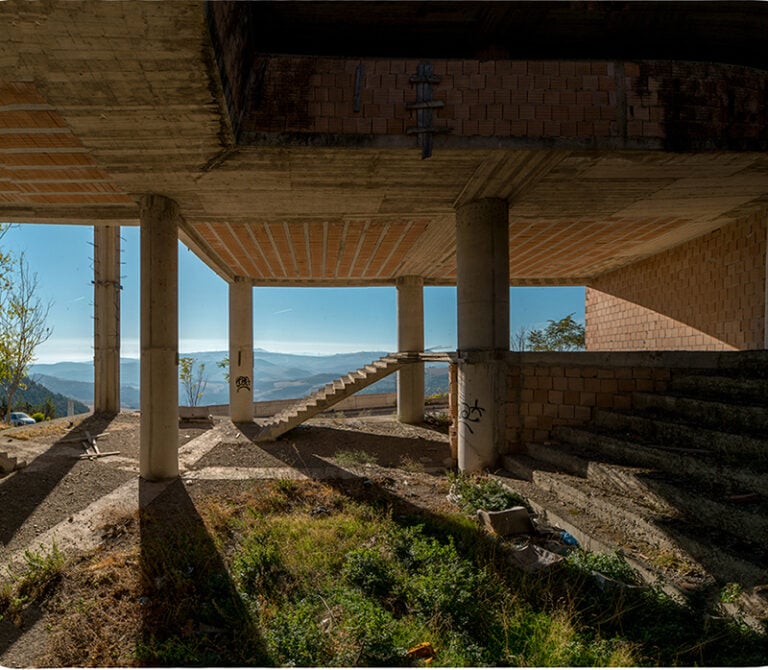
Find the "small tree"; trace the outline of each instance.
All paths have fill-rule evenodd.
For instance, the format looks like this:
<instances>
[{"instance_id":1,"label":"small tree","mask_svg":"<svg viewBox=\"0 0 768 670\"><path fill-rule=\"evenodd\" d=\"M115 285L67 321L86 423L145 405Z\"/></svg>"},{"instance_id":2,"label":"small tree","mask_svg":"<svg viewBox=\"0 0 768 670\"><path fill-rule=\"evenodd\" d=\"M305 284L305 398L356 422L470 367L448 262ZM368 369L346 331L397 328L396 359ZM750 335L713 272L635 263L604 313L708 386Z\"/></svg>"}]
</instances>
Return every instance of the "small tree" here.
<instances>
[{"instance_id":1,"label":"small tree","mask_svg":"<svg viewBox=\"0 0 768 670\"><path fill-rule=\"evenodd\" d=\"M557 321L549 319L547 328L540 330L531 330L528 336L528 348L533 351L574 351L585 350L585 327L573 319L573 313Z\"/></svg>"},{"instance_id":2,"label":"small tree","mask_svg":"<svg viewBox=\"0 0 768 670\"><path fill-rule=\"evenodd\" d=\"M45 325L51 304L44 304L38 295L38 280L36 274L30 272L26 259L22 254L8 282L0 290L0 388L4 393L7 404L5 417L7 422L12 411L14 396L18 390L25 388L23 381L27 376L29 365L33 361L36 348L50 337L52 330Z\"/></svg>"},{"instance_id":3,"label":"small tree","mask_svg":"<svg viewBox=\"0 0 768 670\"><path fill-rule=\"evenodd\" d=\"M221 360L216 362L216 366L224 370L224 378L227 383L229 383L230 377L229 369L230 365L229 355Z\"/></svg>"},{"instance_id":4,"label":"small tree","mask_svg":"<svg viewBox=\"0 0 768 670\"><path fill-rule=\"evenodd\" d=\"M196 359L192 357L181 357L179 360L179 370L180 380L183 386L185 399L188 406L195 407L204 394L209 379L205 373L205 363L200 363L196 366Z\"/></svg>"},{"instance_id":5,"label":"small tree","mask_svg":"<svg viewBox=\"0 0 768 670\"><path fill-rule=\"evenodd\" d=\"M48 396L45 401L43 405L42 411L47 419L52 419L56 417L56 408L52 398Z\"/></svg>"},{"instance_id":6,"label":"small tree","mask_svg":"<svg viewBox=\"0 0 768 670\"><path fill-rule=\"evenodd\" d=\"M512 333L510 340L510 351L525 351L529 349L529 342L528 342L531 330L527 325L520 325L516 331Z\"/></svg>"}]
</instances>

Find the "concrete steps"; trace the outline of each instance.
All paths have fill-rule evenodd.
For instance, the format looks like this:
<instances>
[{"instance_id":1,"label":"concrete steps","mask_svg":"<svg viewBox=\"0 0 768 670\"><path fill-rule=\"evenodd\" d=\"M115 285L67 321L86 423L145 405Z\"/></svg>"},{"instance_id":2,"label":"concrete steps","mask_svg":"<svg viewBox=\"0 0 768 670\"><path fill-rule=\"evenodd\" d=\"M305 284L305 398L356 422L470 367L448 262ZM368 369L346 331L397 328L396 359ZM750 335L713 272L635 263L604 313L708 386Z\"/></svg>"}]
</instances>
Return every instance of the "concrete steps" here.
<instances>
[{"instance_id":1,"label":"concrete steps","mask_svg":"<svg viewBox=\"0 0 768 670\"><path fill-rule=\"evenodd\" d=\"M307 420L366 387L397 371L407 362L395 355L387 355L360 369L351 372L329 383L305 399L273 416L263 424L257 440L262 441L273 440Z\"/></svg>"},{"instance_id":2,"label":"concrete steps","mask_svg":"<svg viewBox=\"0 0 768 670\"><path fill-rule=\"evenodd\" d=\"M669 415L657 416L639 411L632 412L596 409L593 416L593 426L596 431L622 436L633 441L644 443L653 443L691 450L700 450L714 453L725 462L741 463L745 458L764 464L768 458L765 438L726 430L723 425L718 429L697 426Z\"/></svg>"},{"instance_id":3,"label":"concrete steps","mask_svg":"<svg viewBox=\"0 0 768 670\"><path fill-rule=\"evenodd\" d=\"M552 431L553 442L527 445L526 453L505 457L505 469L518 479L507 480L509 485L549 512L556 514L604 545L622 549L631 559L683 591L708 589L715 597L724 584L736 581L743 587L742 614L756 621L768 617L768 485L768 390L764 379L750 371L734 371L727 375L719 370L718 374L687 374L672 378L667 394L634 393L632 411L595 410L591 424L582 428L558 427Z\"/></svg>"}]
</instances>

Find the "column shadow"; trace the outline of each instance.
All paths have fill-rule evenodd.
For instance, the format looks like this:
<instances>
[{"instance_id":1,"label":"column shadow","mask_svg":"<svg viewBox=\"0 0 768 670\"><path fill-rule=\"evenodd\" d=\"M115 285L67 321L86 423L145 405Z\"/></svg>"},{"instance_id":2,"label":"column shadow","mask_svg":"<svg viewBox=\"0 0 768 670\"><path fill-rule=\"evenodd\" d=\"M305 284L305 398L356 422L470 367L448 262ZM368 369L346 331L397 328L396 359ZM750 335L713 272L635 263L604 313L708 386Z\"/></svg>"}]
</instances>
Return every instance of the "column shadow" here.
<instances>
[{"instance_id":1,"label":"column shadow","mask_svg":"<svg viewBox=\"0 0 768 670\"><path fill-rule=\"evenodd\" d=\"M88 417L49 447L46 451L33 460L26 468L17 471L12 475L0 480L0 503L2 510L0 517L0 543L6 547L34 511L52 492L79 462L77 450L82 450L77 443L70 443L74 435L84 435L86 430L94 436L100 433L111 423L115 416L110 414L100 414ZM62 511L62 517L50 520L52 525L63 520L67 514Z\"/></svg>"},{"instance_id":2,"label":"column shadow","mask_svg":"<svg viewBox=\"0 0 768 670\"><path fill-rule=\"evenodd\" d=\"M137 661L142 665L183 667L196 666L272 666L257 626L230 577L226 566L181 480L177 479L169 483L150 483L140 479L140 533L144 615Z\"/></svg>"}]
</instances>

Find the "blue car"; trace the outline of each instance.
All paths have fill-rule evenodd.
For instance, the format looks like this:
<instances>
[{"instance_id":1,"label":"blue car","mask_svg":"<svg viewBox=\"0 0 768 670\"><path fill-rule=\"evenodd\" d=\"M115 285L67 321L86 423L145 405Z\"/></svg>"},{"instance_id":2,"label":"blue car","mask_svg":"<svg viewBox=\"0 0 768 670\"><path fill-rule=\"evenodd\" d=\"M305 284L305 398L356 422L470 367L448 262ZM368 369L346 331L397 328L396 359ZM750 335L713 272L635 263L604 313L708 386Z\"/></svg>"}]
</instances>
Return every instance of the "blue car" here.
<instances>
[{"instance_id":1,"label":"blue car","mask_svg":"<svg viewBox=\"0 0 768 670\"><path fill-rule=\"evenodd\" d=\"M35 420L25 413L21 412L12 412L10 415L10 421L12 426L20 426L24 425L35 424L36 422Z\"/></svg>"}]
</instances>

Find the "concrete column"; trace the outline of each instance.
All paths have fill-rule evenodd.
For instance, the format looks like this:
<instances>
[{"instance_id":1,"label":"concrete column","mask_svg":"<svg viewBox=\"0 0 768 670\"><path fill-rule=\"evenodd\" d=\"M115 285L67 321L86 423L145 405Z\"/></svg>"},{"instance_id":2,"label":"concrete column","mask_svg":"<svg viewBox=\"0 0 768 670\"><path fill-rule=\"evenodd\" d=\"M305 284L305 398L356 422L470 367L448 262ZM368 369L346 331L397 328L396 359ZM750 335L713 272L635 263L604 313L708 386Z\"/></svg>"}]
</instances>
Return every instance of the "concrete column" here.
<instances>
[{"instance_id":1,"label":"concrete column","mask_svg":"<svg viewBox=\"0 0 768 670\"><path fill-rule=\"evenodd\" d=\"M253 310L252 287L250 280L237 276L229 286L229 382L230 418L234 421L252 421L254 417L254 408L252 384L253 370Z\"/></svg>"},{"instance_id":2,"label":"concrete column","mask_svg":"<svg viewBox=\"0 0 768 670\"><path fill-rule=\"evenodd\" d=\"M94 403L94 413L118 413L120 408L120 226L102 225L94 228Z\"/></svg>"},{"instance_id":3,"label":"concrete column","mask_svg":"<svg viewBox=\"0 0 768 670\"><path fill-rule=\"evenodd\" d=\"M458 379L458 464L462 471L477 471L494 466L505 449L505 389L504 358L509 349L509 254L508 205L504 199L483 199L460 206L456 212L458 345L459 362Z\"/></svg>"},{"instance_id":4,"label":"concrete column","mask_svg":"<svg viewBox=\"0 0 768 670\"><path fill-rule=\"evenodd\" d=\"M424 342L423 278L416 276L403 276L396 279L397 295L398 351L402 352L423 353ZM424 417L424 363L409 363L397 372L397 406L398 420L404 423L420 423Z\"/></svg>"},{"instance_id":5,"label":"concrete column","mask_svg":"<svg viewBox=\"0 0 768 670\"><path fill-rule=\"evenodd\" d=\"M178 477L178 227L179 213L178 206L174 201L155 194L142 197L140 203L141 235L141 381L140 395L141 417L140 442L140 476L146 480L153 481Z\"/></svg>"}]
</instances>

